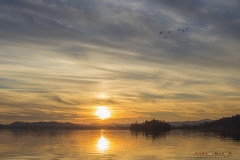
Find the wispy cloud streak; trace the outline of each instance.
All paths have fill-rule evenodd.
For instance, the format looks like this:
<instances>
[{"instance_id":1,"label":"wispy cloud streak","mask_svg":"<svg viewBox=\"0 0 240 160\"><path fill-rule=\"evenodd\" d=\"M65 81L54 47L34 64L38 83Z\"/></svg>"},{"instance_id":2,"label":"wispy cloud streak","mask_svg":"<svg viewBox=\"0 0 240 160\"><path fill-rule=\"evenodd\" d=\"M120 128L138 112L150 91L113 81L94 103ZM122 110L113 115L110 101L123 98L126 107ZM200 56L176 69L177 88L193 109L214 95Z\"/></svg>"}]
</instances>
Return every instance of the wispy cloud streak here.
<instances>
[{"instance_id":1,"label":"wispy cloud streak","mask_svg":"<svg viewBox=\"0 0 240 160\"><path fill-rule=\"evenodd\" d=\"M33 1L23 0L1 0L0 5L0 107L1 114L0 122L7 123L16 120L36 121L43 120L76 121L80 123L99 122L93 114L96 106L106 105L114 112L113 117L107 122L123 122L129 123L136 120L143 120L147 118L163 118L167 120L190 120L204 118L216 118L235 114L240 105L240 57L239 53L240 31L240 5L239 1L231 0L227 2L221 0L212 2L205 0L170 1L166 0L159 1L133 0L112 1L106 0L62 0L58 1L38 0ZM185 33L177 30L186 28L190 28ZM163 35L159 35L159 31L163 31Z\"/></svg>"}]
</instances>

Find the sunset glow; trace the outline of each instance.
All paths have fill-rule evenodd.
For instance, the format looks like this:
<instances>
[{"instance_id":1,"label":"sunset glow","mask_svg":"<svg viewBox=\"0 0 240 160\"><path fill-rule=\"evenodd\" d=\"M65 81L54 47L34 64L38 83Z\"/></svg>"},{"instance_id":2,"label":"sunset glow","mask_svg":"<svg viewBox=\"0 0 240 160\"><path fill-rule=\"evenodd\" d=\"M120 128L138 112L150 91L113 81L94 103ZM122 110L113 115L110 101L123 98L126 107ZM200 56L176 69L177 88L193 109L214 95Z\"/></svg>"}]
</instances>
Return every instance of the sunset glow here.
<instances>
[{"instance_id":1,"label":"sunset glow","mask_svg":"<svg viewBox=\"0 0 240 160\"><path fill-rule=\"evenodd\" d=\"M83 159L109 159L114 160L123 159L184 159L219 158L240 159L240 28L240 0L137 0L0 0L0 159Z\"/></svg>"},{"instance_id":2,"label":"sunset glow","mask_svg":"<svg viewBox=\"0 0 240 160\"><path fill-rule=\"evenodd\" d=\"M111 114L107 107L101 106L99 106L95 114L97 116L101 119L102 119L102 120L110 117L111 115Z\"/></svg>"},{"instance_id":3,"label":"sunset glow","mask_svg":"<svg viewBox=\"0 0 240 160\"><path fill-rule=\"evenodd\" d=\"M47 1L39 0L32 1L28 0L15 1L1 0L0 6L0 124L8 124L18 121L34 122L43 121L69 122L82 124L101 123L110 123L129 124L136 121L140 122L154 118L169 121L191 121L205 119L215 119L236 114L240 109L240 57L239 53L240 47L240 38L239 1L210 1L204 0L176 1L160 0L162 1L127 0L115 1L107 0L87 1L75 0Z\"/></svg>"}]
</instances>

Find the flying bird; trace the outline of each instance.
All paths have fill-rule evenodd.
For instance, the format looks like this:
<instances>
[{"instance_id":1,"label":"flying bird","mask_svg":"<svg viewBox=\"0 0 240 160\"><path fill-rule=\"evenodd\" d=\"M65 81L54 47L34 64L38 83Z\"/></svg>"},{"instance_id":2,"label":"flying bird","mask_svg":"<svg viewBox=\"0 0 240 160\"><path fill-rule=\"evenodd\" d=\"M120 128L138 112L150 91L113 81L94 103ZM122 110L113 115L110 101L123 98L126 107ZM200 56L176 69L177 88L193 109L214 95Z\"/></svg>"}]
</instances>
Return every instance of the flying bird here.
<instances>
[{"instance_id":1,"label":"flying bird","mask_svg":"<svg viewBox=\"0 0 240 160\"><path fill-rule=\"evenodd\" d=\"M181 31L184 32L188 30L189 28L184 29L186 30L183 29L178 29L178 31L179 31L183 30ZM162 31L158 34L161 35L162 35L163 31ZM167 31L165 32L171 33L173 31ZM166 37L162 36L164 37L164 39L168 37Z\"/></svg>"}]
</instances>

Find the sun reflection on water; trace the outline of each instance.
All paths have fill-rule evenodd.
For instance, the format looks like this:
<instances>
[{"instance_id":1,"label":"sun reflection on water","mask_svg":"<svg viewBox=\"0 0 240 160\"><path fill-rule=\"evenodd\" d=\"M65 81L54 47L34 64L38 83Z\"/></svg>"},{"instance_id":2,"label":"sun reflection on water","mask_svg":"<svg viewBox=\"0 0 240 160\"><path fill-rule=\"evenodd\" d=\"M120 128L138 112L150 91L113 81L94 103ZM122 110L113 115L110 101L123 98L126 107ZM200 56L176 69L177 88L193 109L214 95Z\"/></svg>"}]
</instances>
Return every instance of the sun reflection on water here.
<instances>
[{"instance_id":1,"label":"sun reflection on water","mask_svg":"<svg viewBox=\"0 0 240 160\"><path fill-rule=\"evenodd\" d=\"M97 146L98 150L103 151L107 150L109 147L109 143L108 139L106 139L102 134L98 141Z\"/></svg>"}]
</instances>

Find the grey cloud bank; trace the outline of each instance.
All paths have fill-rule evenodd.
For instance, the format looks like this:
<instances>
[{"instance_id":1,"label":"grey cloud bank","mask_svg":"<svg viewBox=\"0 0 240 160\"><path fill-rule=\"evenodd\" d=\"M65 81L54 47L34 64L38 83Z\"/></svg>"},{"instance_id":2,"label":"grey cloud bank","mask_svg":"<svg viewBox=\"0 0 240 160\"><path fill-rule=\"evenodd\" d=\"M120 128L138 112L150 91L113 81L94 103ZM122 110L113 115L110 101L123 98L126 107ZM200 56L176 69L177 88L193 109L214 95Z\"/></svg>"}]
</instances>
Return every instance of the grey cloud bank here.
<instances>
[{"instance_id":1,"label":"grey cloud bank","mask_svg":"<svg viewBox=\"0 0 240 160\"><path fill-rule=\"evenodd\" d=\"M71 113L68 118L78 119L79 123L84 119L94 120L91 112L81 113L81 109L92 109L98 105L107 105L114 109L121 109L128 112L129 121L140 117L144 119L147 110L159 112L163 109L170 108L177 111L168 114L186 120L194 117L188 117L189 113L196 114L200 108L204 109L207 118L214 112L218 110L217 114L209 118L219 118L223 115L233 115L240 106L238 101L240 90L239 86L240 78L240 57L239 53L240 21L240 2L232 0L228 1L190 0L183 1L131 0L112 1L106 0L61 0L57 1L39 0L32 1L26 0L1 0L0 5L0 88L1 94L0 111L8 121L15 120L11 113L24 112L29 109L35 108L26 114L33 118L19 114L16 120L34 120L33 116L39 112L43 120L50 120L51 114L58 118L67 113L66 108L70 108ZM139 109L143 115L138 117L134 112ZM104 100L98 97L103 93L108 97ZM186 32L179 32L178 29L184 29L189 28ZM25 102L21 102L17 99L22 97ZM48 98L49 94L54 94L53 98ZM164 31L163 35L159 35L159 31ZM198 118L204 117L200 112ZM69 100L64 102L60 97ZM219 112L228 108L227 112ZM79 114L74 114L79 108ZM152 113L145 117L153 116ZM167 36L166 40L162 36ZM67 96L71 92L71 97ZM182 107L179 112L178 107Z\"/></svg>"}]
</instances>

